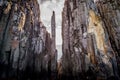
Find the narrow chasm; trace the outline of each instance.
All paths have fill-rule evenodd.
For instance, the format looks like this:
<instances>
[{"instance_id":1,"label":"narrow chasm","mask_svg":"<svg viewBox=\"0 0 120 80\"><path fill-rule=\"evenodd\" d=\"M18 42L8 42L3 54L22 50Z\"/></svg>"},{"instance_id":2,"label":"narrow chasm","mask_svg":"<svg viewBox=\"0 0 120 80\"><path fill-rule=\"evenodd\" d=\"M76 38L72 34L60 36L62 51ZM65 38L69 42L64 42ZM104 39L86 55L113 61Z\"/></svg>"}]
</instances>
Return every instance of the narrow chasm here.
<instances>
[{"instance_id":1,"label":"narrow chasm","mask_svg":"<svg viewBox=\"0 0 120 80\"><path fill-rule=\"evenodd\" d=\"M0 80L120 80L120 23L120 0L62 0L0 0Z\"/></svg>"}]
</instances>

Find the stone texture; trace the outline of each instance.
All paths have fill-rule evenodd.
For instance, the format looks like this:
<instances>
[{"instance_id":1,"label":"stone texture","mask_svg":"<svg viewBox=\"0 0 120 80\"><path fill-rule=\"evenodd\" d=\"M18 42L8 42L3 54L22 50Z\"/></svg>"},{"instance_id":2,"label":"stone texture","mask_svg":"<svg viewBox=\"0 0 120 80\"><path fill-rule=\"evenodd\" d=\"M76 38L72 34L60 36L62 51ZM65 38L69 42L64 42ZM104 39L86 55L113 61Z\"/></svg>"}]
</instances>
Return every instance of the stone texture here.
<instances>
[{"instance_id":1,"label":"stone texture","mask_svg":"<svg viewBox=\"0 0 120 80\"><path fill-rule=\"evenodd\" d=\"M0 78L12 77L17 76L18 78L18 79L27 75L30 77L36 76L35 73L45 72L52 71L51 69L56 69L57 61L57 56L55 44L55 27L53 23L53 25L54 31L53 29L53 34L52 39L40 19L40 12L39 5L37 1L37 0L6 0L2 1L4 0L0 1ZM51 64L55 64L53 65L51 67ZM53 20L54 22L55 24L55 20ZM54 57L50 56L53 55Z\"/></svg>"},{"instance_id":2,"label":"stone texture","mask_svg":"<svg viewBox=\"0 0 120 80\"><path fill-rule=\"evenodd\" d=\"M54 73L56 71L57 67L57 56L56 43L56 25L55 16L55 12L53 10L53 14L51 18L51 31L52 37L51 50L52 51L51 54L52 52L51 57L51 69Z\"/></svg>"},{"instance_id":3,"label":"stone texture","mask_svg":"<svg viewBox=\"0 0 120 80\"><path fill-rule=\"evenodd\" d=\"M85 65L84 67L85 63L85 56L87 49L86 51L87 43L86 37L87 31L87 11L86 4L85 2L77 1L72 1L66 0L65 3L62 15L63 15L62 18L63 18L62 25L62 29L63 45L63 58L62 62L63 66L63 71L68 72L66 73L71 73L71 71L74 75L75 73L73 72L77 72L78 73L85 70Z\"/></svg>"},{"instance_id":4,"label":"stone texture","mask_svg":"<svg viewBox=\"0 0 120 80\"><path fill-rule=\"evenodd\" d=\"M79 73L82 73L87 72L91 70L92 67L93 69L93 73L96 73L95 77L101 77L105 79L110 78L108 77L115 76L117 80L118 78L119 80L118 71L118 67L119 63L117 62L119 58L119 36L119 14L120 14L119 10L120 10L118 6L119 6L119 2L116 0L112 1L106 0L65 0L64 8L62 14L62 29L63 45L63 49L62 66L62 71L64 75L70 74L75 75ZM88 77L89 78L92 76Z\"/></svg>"},{"instance_id":5,"label":"stone texture","mask_svg":"<svg viewBox=\"0 0 120 80\"><path fill-rule=\"evenodd\" d=\"M56 30L55 13L54 11L51 20L51 31L52 35L50 36L45 27L40 19L40 14L39 5L37 0L0 0L0 79L3 78L15 77L19 80L23 80L22 77L26 80L31 79L35 80L36 77L42 76L45 72L49 74L53 72L58 72L58 77L61 78L61 75L67 76L71 75L80 77L75 79L81 80L79 79L88 80L111 79L112 76L114 76L116 80L119 80L120 64L120 34L119 36L120 30L120 9L119 4L120 6L120 0L65 0L65 3L62 14L62 33L63 43L62 47L63 51L63 55L60 61L57 64L57 53L55 41L56 35ZM50 78L55 80L53 76L54 74ZM67 80L73 78L69 77Z\"/></svg>"}]
</instances>

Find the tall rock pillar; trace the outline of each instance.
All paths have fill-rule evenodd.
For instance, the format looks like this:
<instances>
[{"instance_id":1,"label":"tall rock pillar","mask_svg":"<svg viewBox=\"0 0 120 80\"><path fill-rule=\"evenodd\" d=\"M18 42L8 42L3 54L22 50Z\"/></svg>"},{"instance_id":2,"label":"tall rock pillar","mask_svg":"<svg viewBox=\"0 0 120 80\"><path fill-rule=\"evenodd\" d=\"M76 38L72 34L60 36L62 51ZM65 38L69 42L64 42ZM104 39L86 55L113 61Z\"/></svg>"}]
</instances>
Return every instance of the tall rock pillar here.
<instances>
[{"instance_id":1,"label":"tall rock pillar","mask_svg":"<svg viewBox=\"0 0 120 80\"><path fill-rule=\"evenodd\" d=\"M55 18L55 13L54 10L51 18L51 29L52 39L52 43L53 51L57 50L56 49L56 40L55 42L56 38L56 33L55 35L56 31L56 27Z\"/></svg>"},{"instance_id":2,"label":"tall rock pillar","mask_svg":"<svg viewBox=\"0 0 120 80\"><path fill-rule=\"evenodd\" d=\"M55 13L54 10L51 18L51 32L52 38L51 51L51 71L54 71L52 72L56 71L57 57L56 43L56 34L55 36L56 32L56 28L55 17Z\"/></svg>"}]
</instances>

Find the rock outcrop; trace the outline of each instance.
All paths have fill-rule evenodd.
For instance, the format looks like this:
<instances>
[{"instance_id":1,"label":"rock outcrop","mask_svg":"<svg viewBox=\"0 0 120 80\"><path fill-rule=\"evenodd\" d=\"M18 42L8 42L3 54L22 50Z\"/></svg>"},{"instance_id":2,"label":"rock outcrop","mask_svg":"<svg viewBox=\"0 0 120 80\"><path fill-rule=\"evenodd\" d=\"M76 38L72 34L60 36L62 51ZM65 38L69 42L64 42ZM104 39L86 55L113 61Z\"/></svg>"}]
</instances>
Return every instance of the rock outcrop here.
<instances>
[{"instance_id":1,"label":"rock outcrop","mask_svg":"<svg viewBox=\"0 0 120 80\"><path fill-rule=\"evenodd\" d=\"M56 57L53 59L51 57L51 55L55 54L55 52L56 48L54 43L55 36L53 36L53 41L40 19L40 12L39 5L37 1L38 0L1 0L0 3L0 78L3 78L16 77L21 80L20 78L24 77L31 78L38 75L39 77L41 72L43 72L41 73L52 71L51 68L52 61L54 65L52 66L55 70L57 63L57 55L53 55ZM52 49L52 44L51 44L52 42L54 46ZM55 50L53 54L51 50ZM55 32L53 32L53 35L55 35ZM54 24L53 26L53 27L55 31Z\"/></svg>"},{"instance_id":2,"label":"rock outcrop","mask_svg":"<svg viewBox=\"0 0 120 80\"><path fill-rule=\"evenodd\" d=\"M56 27L55 16L55 12L53 10L53 14L51 18L51 31L52 37L51 50L51 54L52 52L51 57L51 64L52 62L51 66L51 70L54 72L56 72L57 66L57 56L56 43Z\"/></svg>"},{"instance_id":3,"label":"rock outcrop","mask_svg":"<svg viewBox=\"0 0 120 80\"><path fill-rule=\"evenodd\" d=\"M63 48L62 65L62 69L63 75L75 75L81 73L86 73L91 70L93 72L94 78L97 77L101 77L106 79L112 76L115 76L116 79L119 79L118 70L119 63L117 62L120 54L119 51L119 32L120 34L119 27L120 29L119 22L120 12L119 5L119 1L115 0L114 1L104 0L66 0L65 2L63 11L62 16L62 30L63 44ZM90 75L88 74L87 74L88 76ZM91 78L89 77L88 77L86 78Z\"/></svg>"},{"instance_id":4,"label":"rock outcrop","mask_svg":"<svg viewBox=\"0 0 120 80\"><path fill-rule=\"evenodd\" d=\"M85 69L85 54L87 54L87 40L86 36L87 32L87 11L86 2L84 1L80 2L82 1L75 0L77 1L72 1L66 0L65 3L62 15L62 29L63 45L63 55L62 59L63 71L66 73L71 73L75 74L74 72L78 73L84 71Z\"/></svg>"},{"instance_id":5,"label":"rock outcrop","mask_svg":"<svg viewBox=\"0 0 120 80\"><path fill-rule=\"evenodd\" d=\"M63 51L63 55L57 67L57 62L56 37L56 30L55 13L54 11L51 20L51 30L52 36L48 33L45 27L40 19L40 12L39 5L37 0L0 0L0 79L6 79L14 78L20 80L29 80L38 78L44 80L49 76L49 80L50 79L56 80L55 73L56 75L58 71L58 78L66 77L66 80L70 79L75 80L72 76L76 76L76 80L84 79L82 80L99 80L104 79L102 80L109 79L107 80L114 78L115 80L119 80L120 64L120 9L119 4L120 6L120 0L65 0L65 2L62 14L62 33L63 43L62 47Z\"/></svg>"}]
</instances>

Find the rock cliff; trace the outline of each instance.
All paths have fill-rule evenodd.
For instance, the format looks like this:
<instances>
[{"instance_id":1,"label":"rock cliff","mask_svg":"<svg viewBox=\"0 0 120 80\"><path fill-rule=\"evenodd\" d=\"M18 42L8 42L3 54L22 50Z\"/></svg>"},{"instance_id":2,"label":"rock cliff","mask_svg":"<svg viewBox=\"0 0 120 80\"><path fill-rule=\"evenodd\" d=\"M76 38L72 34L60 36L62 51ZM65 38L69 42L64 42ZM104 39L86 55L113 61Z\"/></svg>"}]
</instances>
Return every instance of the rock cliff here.
<instances>
[{"instance_id":1,"label":"rock cliff","mask_svg":"<svg viewBox=\"0 0 120 80\"><path fill-rule=\"evenodd\" d=\"M51 70L54 72L55 72L57 68L57 63L56 65L57 61L57 56L56 43L56 27L55 16L55 12L53 10L53 14L51 18L51 27L52 39L51 48L52 46L51 50L51 54L52 52L51 57L51 64L52 62L51 66Z\"/></svg>"},{"instance_id":2,"label":"rock cliff","mask_svg":"<svg viewBox=\"0 0 120 80\"><path fill-rule=\"evenodd\" d=\"M55 63L54 64L52 67L56 68L57 60L57 58L55 58L52 60L51 55L52 55L56 57L57 57L57 55L56 56L52 52L51 50L56 50L56 49L56 47L52 47L52 46L51 42L56 43L52 41L52 39L40 19L40 12L39 5L37 1L38 0L1 0L0 3L0 76L1 78L12 77L16 77L19 79L22 77L28 77L30 78L37 75L40 76L40 74L37 74L43 72L41 73L52 71L51 64L52 64L51 60ZM55 35L55 33L52 34Z\"/></svg>"},{"instance_id":3,"label":"rock cliff","mask_svg":"<svg viewBox=\"0 0 120 80\"><path fill-rule=\"evenodd\" d=\"M65 0L65 2L62 14L62 36L63 42L62 46L63 54L61 60L57 63L56 38L56 29L55 14L54 10L51 19L51 36L47 31L40 18L40 12L39 5L37 0L0 0L0 79L9 79L14 78L20 80L43 79L41 80L49 79L56 80L55 76L58 71L58 80L66 76L66 80L81 80L79 79L86 80L109 80L111 79L120 80L119 76L120 68L120 30L120 0Z\"/></svg>"},{"instance_id":4,"label":"rock cliff","mask_svg":"<svg viewBox=\"0 0 120 80\"><path fill-rule=\"evenodd\" d=\"M106 79L112 76L115 76L116 79L120 79L118 74L118 68L119 64L118 61L120 53L119 52L119 43L120 45L119 38L119 34L120 32L119 27L120 29L119 22L120 12L119 5L119 1L115 0L110 1L108 0L65 0L64 8L62 14L62 27L63 49L62 63L62 69L63 75L75 75L81 73L87 73L88 77L86 78L91 78L87 72L91 71L93 72L93 76L96 76L97 78L101 77L105 79Z\"/></svg>"}]
</instances>

